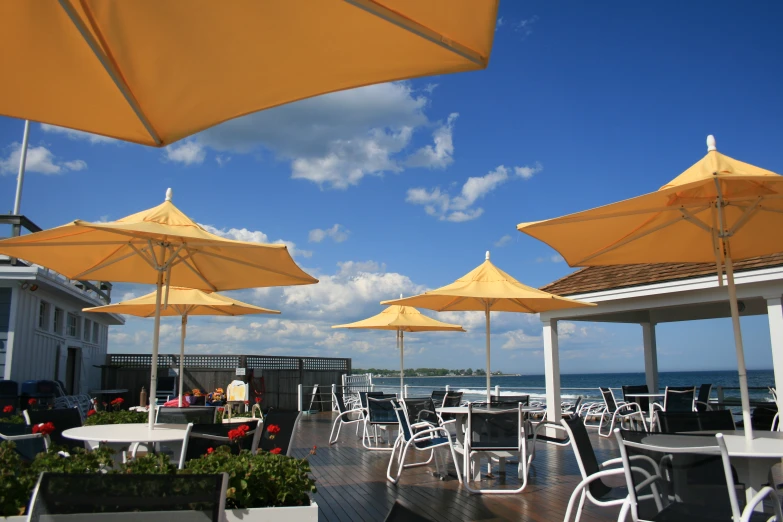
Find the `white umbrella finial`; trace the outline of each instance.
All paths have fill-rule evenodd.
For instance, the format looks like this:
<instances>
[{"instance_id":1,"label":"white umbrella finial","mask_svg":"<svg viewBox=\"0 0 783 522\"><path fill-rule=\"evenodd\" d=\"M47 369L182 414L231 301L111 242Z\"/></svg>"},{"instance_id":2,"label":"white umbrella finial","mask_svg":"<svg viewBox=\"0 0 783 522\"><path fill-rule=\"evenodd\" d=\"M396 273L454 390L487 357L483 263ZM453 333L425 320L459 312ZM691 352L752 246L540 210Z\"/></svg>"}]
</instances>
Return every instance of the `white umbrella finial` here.
<instances>
[{"instance_id":1,"label":"white umbrella finial","mask_svg":"<svg viewBox=\"0 0 783 522\"><path fill-rule=\"evenodd\" d=\"M168 188L166 192L165 201L172 201L173 192L171 188Z\"/></svg>"},{"instance_id":2,"label":"white umbrella finial","mask_svg":"<svg viewBox=\"0 0 783 522\"><path fill-rule=\"evenodd\" d=\"M401 292L400 294L400 299L404 298L403 297L403 295Z\"/></svg>"},{"instance_id":3,"label":"white umbrella finial","mask_svg":"<svg viewBox=\"0 0 783 522\"><path fill-rule=\"evenodd\" d=\"M486 251L485 258L486 261L490 260L490 252L488 251Z\"/></svg>"},{"instance_id":4,"label":"white umbrella finial","mask_svg":"<svg viewBox=\"0 0 783 522\"><path fill-rule=\"evenodd\" d=\"M717 151L715 137L712 135L708 135L706 142L707 144L708 152L713 151Z\"/></svg>"}]
</instances>

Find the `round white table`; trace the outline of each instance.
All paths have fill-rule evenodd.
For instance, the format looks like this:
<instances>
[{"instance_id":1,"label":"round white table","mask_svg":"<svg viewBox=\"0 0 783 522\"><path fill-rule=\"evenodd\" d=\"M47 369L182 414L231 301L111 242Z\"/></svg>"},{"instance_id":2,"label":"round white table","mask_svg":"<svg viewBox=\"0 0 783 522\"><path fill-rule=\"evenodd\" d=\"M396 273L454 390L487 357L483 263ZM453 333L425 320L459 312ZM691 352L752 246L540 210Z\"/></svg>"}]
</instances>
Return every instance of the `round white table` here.
<instances>
[{"instance_id":1,"label":"round white table","mask_svg":"<svg viewBox=\"0 0 783 522\"><path fill-rule=\"evenodd\" d=\"M771 467L783 460L783 432L759 431L753 430L754 438L748 442L742 429L733 431L722 431L731 462L737 472L738 480L746 486L746 497L748 501L768 482L768 475ZM682 448L693 442L688 436L680 438L669 435L664 436L652 434L642 440L644 444L667 445L675 444ZM715 435L718 431L699 431L687 433L690 435Z\"/></svg>"},{"instance_id":2,"label":"round white table","mask_svg":"<svg viewBox=\"0 0 783 522\"><path fill-rule=\"evenodd\" d=\"M133 423L131 424L114 424L90 426L84 426L63 431L62 435L67 438L75 440L114 443L150 443L184 441L187 424L156 424L154 428L150 430L147 423Z\"/></svg>"}]
</instances>

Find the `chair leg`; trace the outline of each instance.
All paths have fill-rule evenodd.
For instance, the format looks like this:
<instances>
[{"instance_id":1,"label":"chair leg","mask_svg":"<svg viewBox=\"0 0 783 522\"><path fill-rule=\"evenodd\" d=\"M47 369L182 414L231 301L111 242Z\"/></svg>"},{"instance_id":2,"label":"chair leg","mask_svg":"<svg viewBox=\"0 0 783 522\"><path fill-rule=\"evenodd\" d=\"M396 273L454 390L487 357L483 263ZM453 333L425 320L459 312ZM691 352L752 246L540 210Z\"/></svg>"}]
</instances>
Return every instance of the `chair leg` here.
<instances>
[{"instance_id":1,"label":"chair leg","mask_svg":"<svg viewBox=\"0 0 783 522\"><path fill-rule=\"evenodd\" d=\"M575 521L573 522L580 522L581 516L583 509L585 501L586 495L586 490L582 488L582 491L578 508L576 514Z\"/></svg>"},{"instance_id":2,"label":"chair leg","mask_svg":"<svg viewBox=\"0 0 783 522\"><path fill-rule=\"evenodd\" d=\"M334 422L330 436L329 443L331 445L338 440L342 423L342 420L338 418ZM337 432L335 436L335 433L335 427L337 427Z\"/></svg>"},{"instance_id":3,"label":"chair leg","mask_svg":"<svg viewBox=\"0 0 783 522\"><path fill-rule=\"evenodd\" d=\"M399 478L399 472L396 479L392 477L391 472L392 466L395 460L395 456L397 455L397 449L401 444L402 438L398 438L395 443L392 449L392 453L390 457L388 466L387 467L387 479L394 484L396 484Z\"/></svg>"},{"instance_id":4,"label":"chair leg","mask_svg":"<svg viewBox=\"0 0 783 522\"><path fill-rule=\"evenodd\" d=\"M463 482L462 475L460 471L460 467L457 459L455 450L453 446L454 445L449 444L449 446L451 454L455 467L457 474L458 481L461 483Z\"/></svg>"}]
</instances>

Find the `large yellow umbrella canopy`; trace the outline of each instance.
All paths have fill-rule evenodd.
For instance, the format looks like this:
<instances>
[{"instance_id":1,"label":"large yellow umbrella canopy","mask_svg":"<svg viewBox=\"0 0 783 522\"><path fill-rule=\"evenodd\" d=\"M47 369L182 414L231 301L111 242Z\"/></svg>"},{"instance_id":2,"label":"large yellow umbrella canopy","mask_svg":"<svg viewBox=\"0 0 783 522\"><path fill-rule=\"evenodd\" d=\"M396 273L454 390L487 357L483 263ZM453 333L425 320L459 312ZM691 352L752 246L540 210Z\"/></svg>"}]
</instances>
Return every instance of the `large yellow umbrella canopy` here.
<instances>
[{"instance_id":1,"label":"large yellow umbrella canopy","mask_svg":"<svg viewBox=\"0 0 783 522\"><path fill-rule=\"evenodd\" d=\"M404 332L441 331L466 331L459 325L451 324L435 320L423 314L413 307L409 306L391 305L378 314L363 320L352 323L332 326L332 328L391 330L397 331L397 342L400 353L400 385L401 395L404 391Z\"/></svg>"},{"instance_id":2,"label":"large yellow umbrella canopy","mask_svg":"<svg viewBox=\"0 0 783 522\"><path fill-rule=\"evenodd\" d=\"M195 289L176 287L171 287L168 294L167 307L159 311L161 316L181 316L181 337L179 363L179 406L183 405L182 401L184 377L184 350L188 317L192 315L211 316L235 316L259 314L280 314L279 311L264 308L243 302L215 293L210 293ZM113 304L98 307L84 308L84 312L94 312L124 314L147 318L155 316L157 291L143 296Z\"/></svg>"},{"instance_id":3,"label":"large yellow umbrella canopy","mask_svg":"<svg viewBox=\"0 0 783 522\"><path fill-rule=\"evenodd\" d=\"M490 311L537 313L554 310L595 305L558 296L524 285L491 263L487 251L485 262L453 283L420 295L381 303L416 306L439 311L484 311L486 322L486 384L487 402L491 400L490 381L491 376L490 357Z\"/></svg>"},{"instance_id":4,"label":"large yellow umbrella canopy","mask_svg":"<svg viewBox=\"0 0 783 522\"><path fill-rule=\"evenodd\" d=\"M518 230L543 241L559 252L571 266L579 266L679 262L716 262L720 281L723 285L722 269L725 265L738 362L744 422L749 437L751 427L748 391L732 264L732 259L742 259L783 251L783 176L724 155L717 151L714 137L707 138L708 153L702 159L657 191L609 205L549 220L519 224Z\"/></svg>"},{"instance_id":5,"label":"large yellow umbrella canopy","mask_svg":"<svg viewBox=\"0 0 783 522\"><path fill-rule=\"evenodd\" d=\"M160 305L163 288L173 285L211 291L258 287L311 284L319 282L298 267L284 245L254 243L230 240L207 232L172 204L170 188L163 204L113 222L93 223L79 220L56 228L0 241L0 253L19 258L50 268L72 279L85 279L156 284L156 307L152 354L150 397L155 398L160 318ZM154 420L154 408L150 408L150 427Z\"/></svg>"},{"instance_id":6,"label":"large yellow umbrella canopy","mask_svg":"<svg viewBox=\"0 0 783 522\"><path fill-rule=\"evenodd\" d=\"M0 114L44 122L152 146L162 146L232 118L320 94L394 80L482 69L489 65L499 0L318 0L276 1L238 0L232 2L133 0L53 0L0 2L0 47L10 51L0 55L0 69L8 71L0 85Z\"/></svg>"}]
</instances>

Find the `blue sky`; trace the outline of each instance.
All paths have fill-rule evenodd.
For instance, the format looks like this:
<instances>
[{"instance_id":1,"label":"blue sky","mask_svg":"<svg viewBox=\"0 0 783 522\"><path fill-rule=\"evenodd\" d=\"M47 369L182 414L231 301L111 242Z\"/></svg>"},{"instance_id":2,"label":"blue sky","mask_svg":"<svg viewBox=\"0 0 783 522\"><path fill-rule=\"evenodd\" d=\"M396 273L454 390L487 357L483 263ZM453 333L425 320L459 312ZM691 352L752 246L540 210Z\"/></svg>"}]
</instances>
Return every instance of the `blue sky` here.
<instances>
[{"instance_id":1,"label":"blue sky","mask_svg":"<svg viewBox=\"0 0 783 522\"><path fill-rule=\"evenodd\" d=\"M706 134L714 134L721 152L781 173L783 37L777 27L783 8L779 3L690 2L663 4L616 3L611 8L585 3L505 2L501 6L492 57L488 70L370 87L308 100L234 120L161 150L116 142L33 123L22 211L41 227L57 226L73 219L112 220L160 203L168 186L174 189L174 202L195 220L233 238L287 242L298 263L323 282L311 287L239 291L233 296L284 312L275 318L190 319L188 348L193 352L352 356L355 367L396 367L398 360L391 333L331 330L328 326L360 319L381 311L378 301L445 285L478 265L489 248L494 263L526 284L539 287L572 271L545 245L515 231L516 223L561 215L653 191L704 156ZM563 373L643 370L641 327L637 325L581 324L561 341ZM727 319L658 326L660 370L736 368L730 323ZM409 366L483 367L483 318L474 314L439 314L437 318L465 324L468 334L412 334L406 337L406 361ZM493 332L493 370L542 374L540 346L515 347L514 332L540 336L538 318L519 314L495 314ZM7 209L12 208L22 121L0 117L0 190ZM766 316L743 319L748 368L767 368L772 364ZM110 351L147 352L150 344L152 321L129 318L126 326L111 329ZM178 350L178 321L164 320L163 351ZM117 284L114 299L147 293L150 287Z\"/></svg>"}]
</instances>

